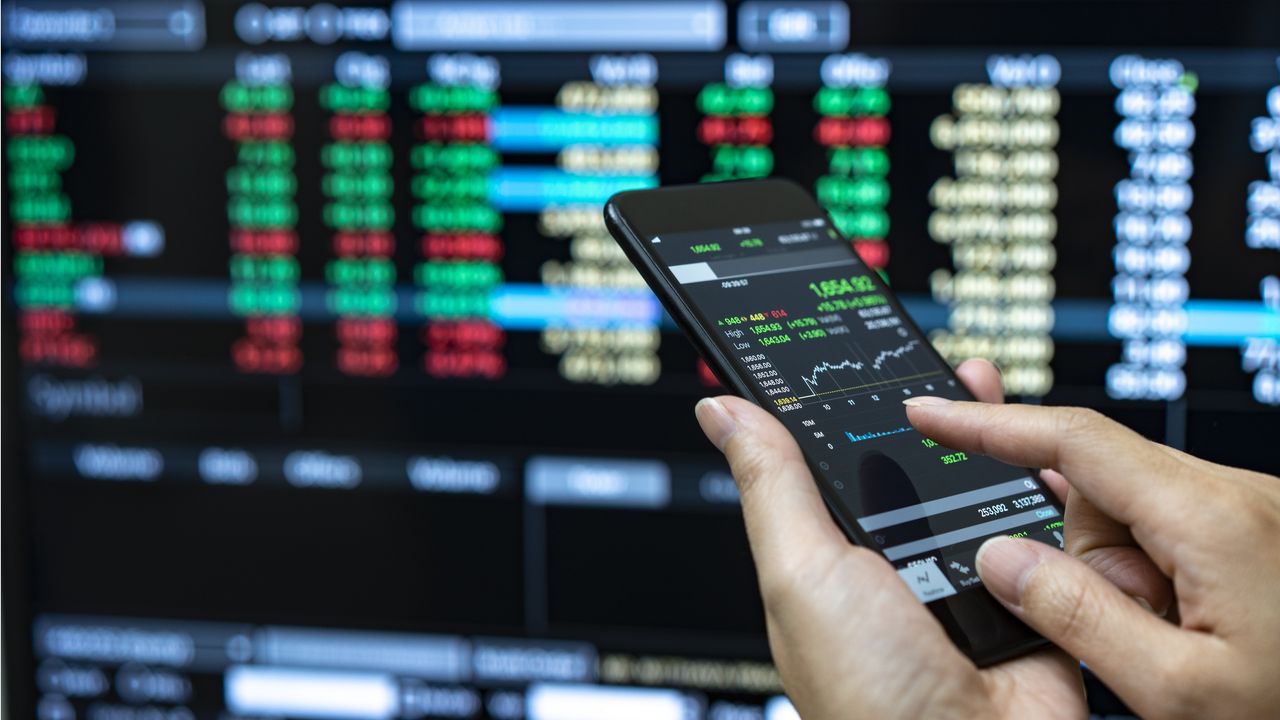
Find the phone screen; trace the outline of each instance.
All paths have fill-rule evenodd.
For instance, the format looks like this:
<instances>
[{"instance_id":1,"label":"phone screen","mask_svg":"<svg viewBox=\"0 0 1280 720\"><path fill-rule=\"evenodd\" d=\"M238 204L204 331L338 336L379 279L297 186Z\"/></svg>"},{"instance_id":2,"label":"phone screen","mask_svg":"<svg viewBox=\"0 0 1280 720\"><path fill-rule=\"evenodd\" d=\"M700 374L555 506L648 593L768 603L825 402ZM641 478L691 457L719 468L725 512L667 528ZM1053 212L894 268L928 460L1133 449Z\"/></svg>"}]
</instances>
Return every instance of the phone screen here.
<instances>
[{"instance_id":1,"label":"phone screen","mask_svg":"<svg viewBox=\"0 0 1280 720\"><path fill-rule=\"evenodd\" d=\"M949 368L903 312L875 271L863 264L824 216L787 221L661 234L642 238L653 258L669 272L676 289L755 396L787 425L866 541L885 555L920 600L927 603L970 591L981 584L975 566L975 552L985 539L999 534L1034 538L1061 547L1063 519L1050 491L1029 470L947 448L911 428L902 401L915 395L971 399Z\"/></svg>"}]
</instances>

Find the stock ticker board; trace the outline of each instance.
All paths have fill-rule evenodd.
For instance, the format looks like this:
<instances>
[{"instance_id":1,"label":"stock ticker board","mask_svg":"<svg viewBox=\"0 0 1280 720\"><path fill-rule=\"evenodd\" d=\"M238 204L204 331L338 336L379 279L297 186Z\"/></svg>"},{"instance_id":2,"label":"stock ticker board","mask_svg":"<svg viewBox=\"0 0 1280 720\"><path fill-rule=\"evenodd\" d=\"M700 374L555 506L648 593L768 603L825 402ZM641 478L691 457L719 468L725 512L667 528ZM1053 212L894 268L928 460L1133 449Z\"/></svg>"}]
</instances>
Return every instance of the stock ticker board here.
<instances>
[{"instance_id":1,"label":"stock ticker board","mask_svg":"<svg viewBox=\"0 0 1280 720\"><path fill-rule=\"evenodd\" d=\"M49 717L319 717L341 700L351 717L555 717L584 708L656 718L782 718L791 712L769 659L733 482L694 424L691 403L718 387L603 227L601 203L618 190L776 175L808 185L867 265L881 273L947 361L984 356L1001 364L1008 394L1026 401L1094 406L1154 439L1211 459L1274 472L1280 367L1280 9L1274 3L864 2L529 2L408 0L352 5L133 0L109 3L19 0L3 4L6 565L9 690L20 713ZM873 376L912 374L916 345L842 354L784 379L799 395L846 391ZM846 431L850 443L896 429Z\"/></svg>"}]
</instances>

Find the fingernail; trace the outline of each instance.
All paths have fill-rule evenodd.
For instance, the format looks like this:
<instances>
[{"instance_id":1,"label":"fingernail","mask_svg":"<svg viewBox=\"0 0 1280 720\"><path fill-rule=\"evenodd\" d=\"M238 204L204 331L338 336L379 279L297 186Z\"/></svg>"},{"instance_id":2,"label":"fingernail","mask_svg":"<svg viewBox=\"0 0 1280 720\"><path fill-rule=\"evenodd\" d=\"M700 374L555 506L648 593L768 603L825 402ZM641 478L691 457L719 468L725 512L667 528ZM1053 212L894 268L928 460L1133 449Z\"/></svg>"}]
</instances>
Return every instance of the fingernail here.
<instances>
[{"instance_id":1,"label":"fingernail","mask_svg":"<svg viewBox=\"0 0 1280 720\"><path fill-rule=\"evenodd\" d=\"M1153 614L1157 614L1158 615L1152 606L1145 598L1136 595L1132 595L1131 598L1145 610Z\"/></svg>"},{"instance_id":2,"label":"fingernail","mask_svg":"<svg viewBox=\"0 0 1280 720\"><path fill-rule=\"evenodd\" d=\"M910 407L921 406L936 406L949 404L953 401L945 398L933 396L917 396L903 400L903 404Z\"/></svg>"},{"instance_id":3,"label":"fingernail","mask_svg":"<svg viewBox=\"0 0 1280 720\"><path fill-rule=\"evenodd\" d=\"M702 429L709 440L719 449L723 450L725 444L736 429L736 422L721 402L714 398L704 398L695 405L695 415Z\"/></svg>"},{"instance_id":4,"label":"fingernail","mask_svg":"<svg viewBox=\"0 0 1280 720\"><path fill-rule=\"evenodd\" d=\"M1025 578L1040 561L1040 556L1030 545L1031 541L1016 540L1005 536L988 539L979 549L976 558L979 575L990 591L999 599L1016 606L1020 605L1022 589Z\"/></svg>"}]
</instances>

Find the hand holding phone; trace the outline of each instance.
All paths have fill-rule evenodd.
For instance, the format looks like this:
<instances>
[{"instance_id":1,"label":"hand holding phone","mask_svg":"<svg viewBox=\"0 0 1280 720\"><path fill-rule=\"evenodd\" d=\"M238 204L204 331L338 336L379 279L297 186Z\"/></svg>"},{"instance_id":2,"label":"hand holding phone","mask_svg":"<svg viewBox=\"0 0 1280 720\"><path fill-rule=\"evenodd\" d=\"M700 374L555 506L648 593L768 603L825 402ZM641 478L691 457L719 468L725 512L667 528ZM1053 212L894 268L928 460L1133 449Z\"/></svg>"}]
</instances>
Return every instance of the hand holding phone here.
<instances>
[{"instance_id":1,"label":"hand holding phone","mask_svg":"<svg viewBox=\"0 0 1280 720\"><path fill-rule=\"evenodd\" d=\"M874 273L868 273L809 196L789 182L761 181L622 194L605 209L611 231L723 382L742 396L703 401L697 410L705 431L730 460L739 488L766 606L772 650L788 691L803 717L1079 717L1086 712L1076 660L1080 659L1141 716L1267 716L1280 700L1280 555L1267 550L1280 545L1280 478L1208 463L1151 442L1096 413L1074 408L1002 406L952 400L1000 401L999 378L991 365L973 361L951 373ZM1033 508L1047 521L1009 528L1009 512ZM1070 521L1063 526L1060 501L1069 479ZM930 457L962 472L930 474ZM932 593L941 568L950 591ZM990 498L990 494L1018 488L1015 498ZM979 547L969 565L955 555ZM1174 623L1159 617L1172 606ZM1067 652L1044 647L1046 637ZM739 305L764 306L738 314Z\"/></svg>"},{"instance_id":2,"label":"hand holding phone","mask_svg":"<svg viewBox=\"0 0 1280 720\"><path fill-rule=\"evenodd\" d=\"M628 255L726 387L764 407L791 432L833 517L849 539L880 554L911 594L926 605L957 647L982 666L1042 647L1045 641L1006 611L981 587L974 556L984 539L1007 533L1062 546L1062 505L1032 471L945 446L911 428L901 401L917 396L972 398L874 271L863 263L811 196L791 182L766 180L627 192L614 196L606 207L606 222Z\"/></svg>"},{"instance_id":3,"label":"hand holding phone","mask_svg":"<svg viewBox=\"0 0 1280 720\"><path fill-rule=\"evenodd\" d=\"M727 397L699 402L697 414L710 439L726 452L741 488L744 514L768 615L771 648L788 693L803 718L870 717L890 719L943 717L1078 718L1087 714L1078 664L1059 650L1045 649L979 671L947 638L945 634L883 559L868 549L851 546L829 517L796 443L783 426L754 404L738 398ZM1001 402L1000 378L993 366L983 361L970 361L957 368L957 373L979 401Z\"/></svg>"},{"instance_id":4,"label":"hand holding phone","mask_svg":"<svg viewBox=\"0 0 1280 720\"><path fill-rule=\"evenodd\" d=\"M913 425L957 448L983 451L1008 462L1047 465L1041 475L1063 492L1070 477L1065 552L1027 540L998 539L985 544L977 565L989 590L1009 609L1066 651L1044 650L978 671L942 639L939 631L900 590L897 580L871 552L846 545L826 516L790 434L763 410L736 397L700 402L697 412L709 437L724 449L735 469L768 612L771 646L789 693L803 717L1081 717L1087 712L1074 658L1081 660L1140 717L1271 717L1280 698L1280 556L1270 550L1280 545L1280 478L1209 463L1149 441L1101 415L1079 409L956 403L916 405L908 410ZM956 371L980 401L999 402L999 380L990 364L969 360Z\"/></svg>"}]
</instances>

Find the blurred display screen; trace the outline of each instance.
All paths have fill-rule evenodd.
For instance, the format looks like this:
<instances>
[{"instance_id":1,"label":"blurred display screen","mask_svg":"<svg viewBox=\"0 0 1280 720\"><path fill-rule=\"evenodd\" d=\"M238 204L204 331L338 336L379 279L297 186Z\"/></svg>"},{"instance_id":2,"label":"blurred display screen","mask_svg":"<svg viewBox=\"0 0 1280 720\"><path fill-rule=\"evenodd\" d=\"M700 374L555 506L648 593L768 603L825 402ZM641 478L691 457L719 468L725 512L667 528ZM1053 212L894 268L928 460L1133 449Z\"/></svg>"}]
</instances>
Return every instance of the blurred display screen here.
<instances>
[{"instance_id":1,"label":"blurred display screen","mask_svg":"<svg viewBox=\"0 0 1280 720\"><path fill-rule=\"evenodd\" d=\"M867 263L880 271L948 361L987 356L1001 364L1008 393L1025 401L1094 406L1154 439L1213 460L1275 472L1280 348L1280 6L1273 2L720 2L547 2L400 0L386 4L246 4L184 0L4 2L3 9L6 688L18 717L119 719L406 717L741 719L794 717L768 655L762 613L731 476L695 426L691 404L717 387L603 227L599 209L613 191L779 174L809 186Z\"/></svg>"}]
</instances>

